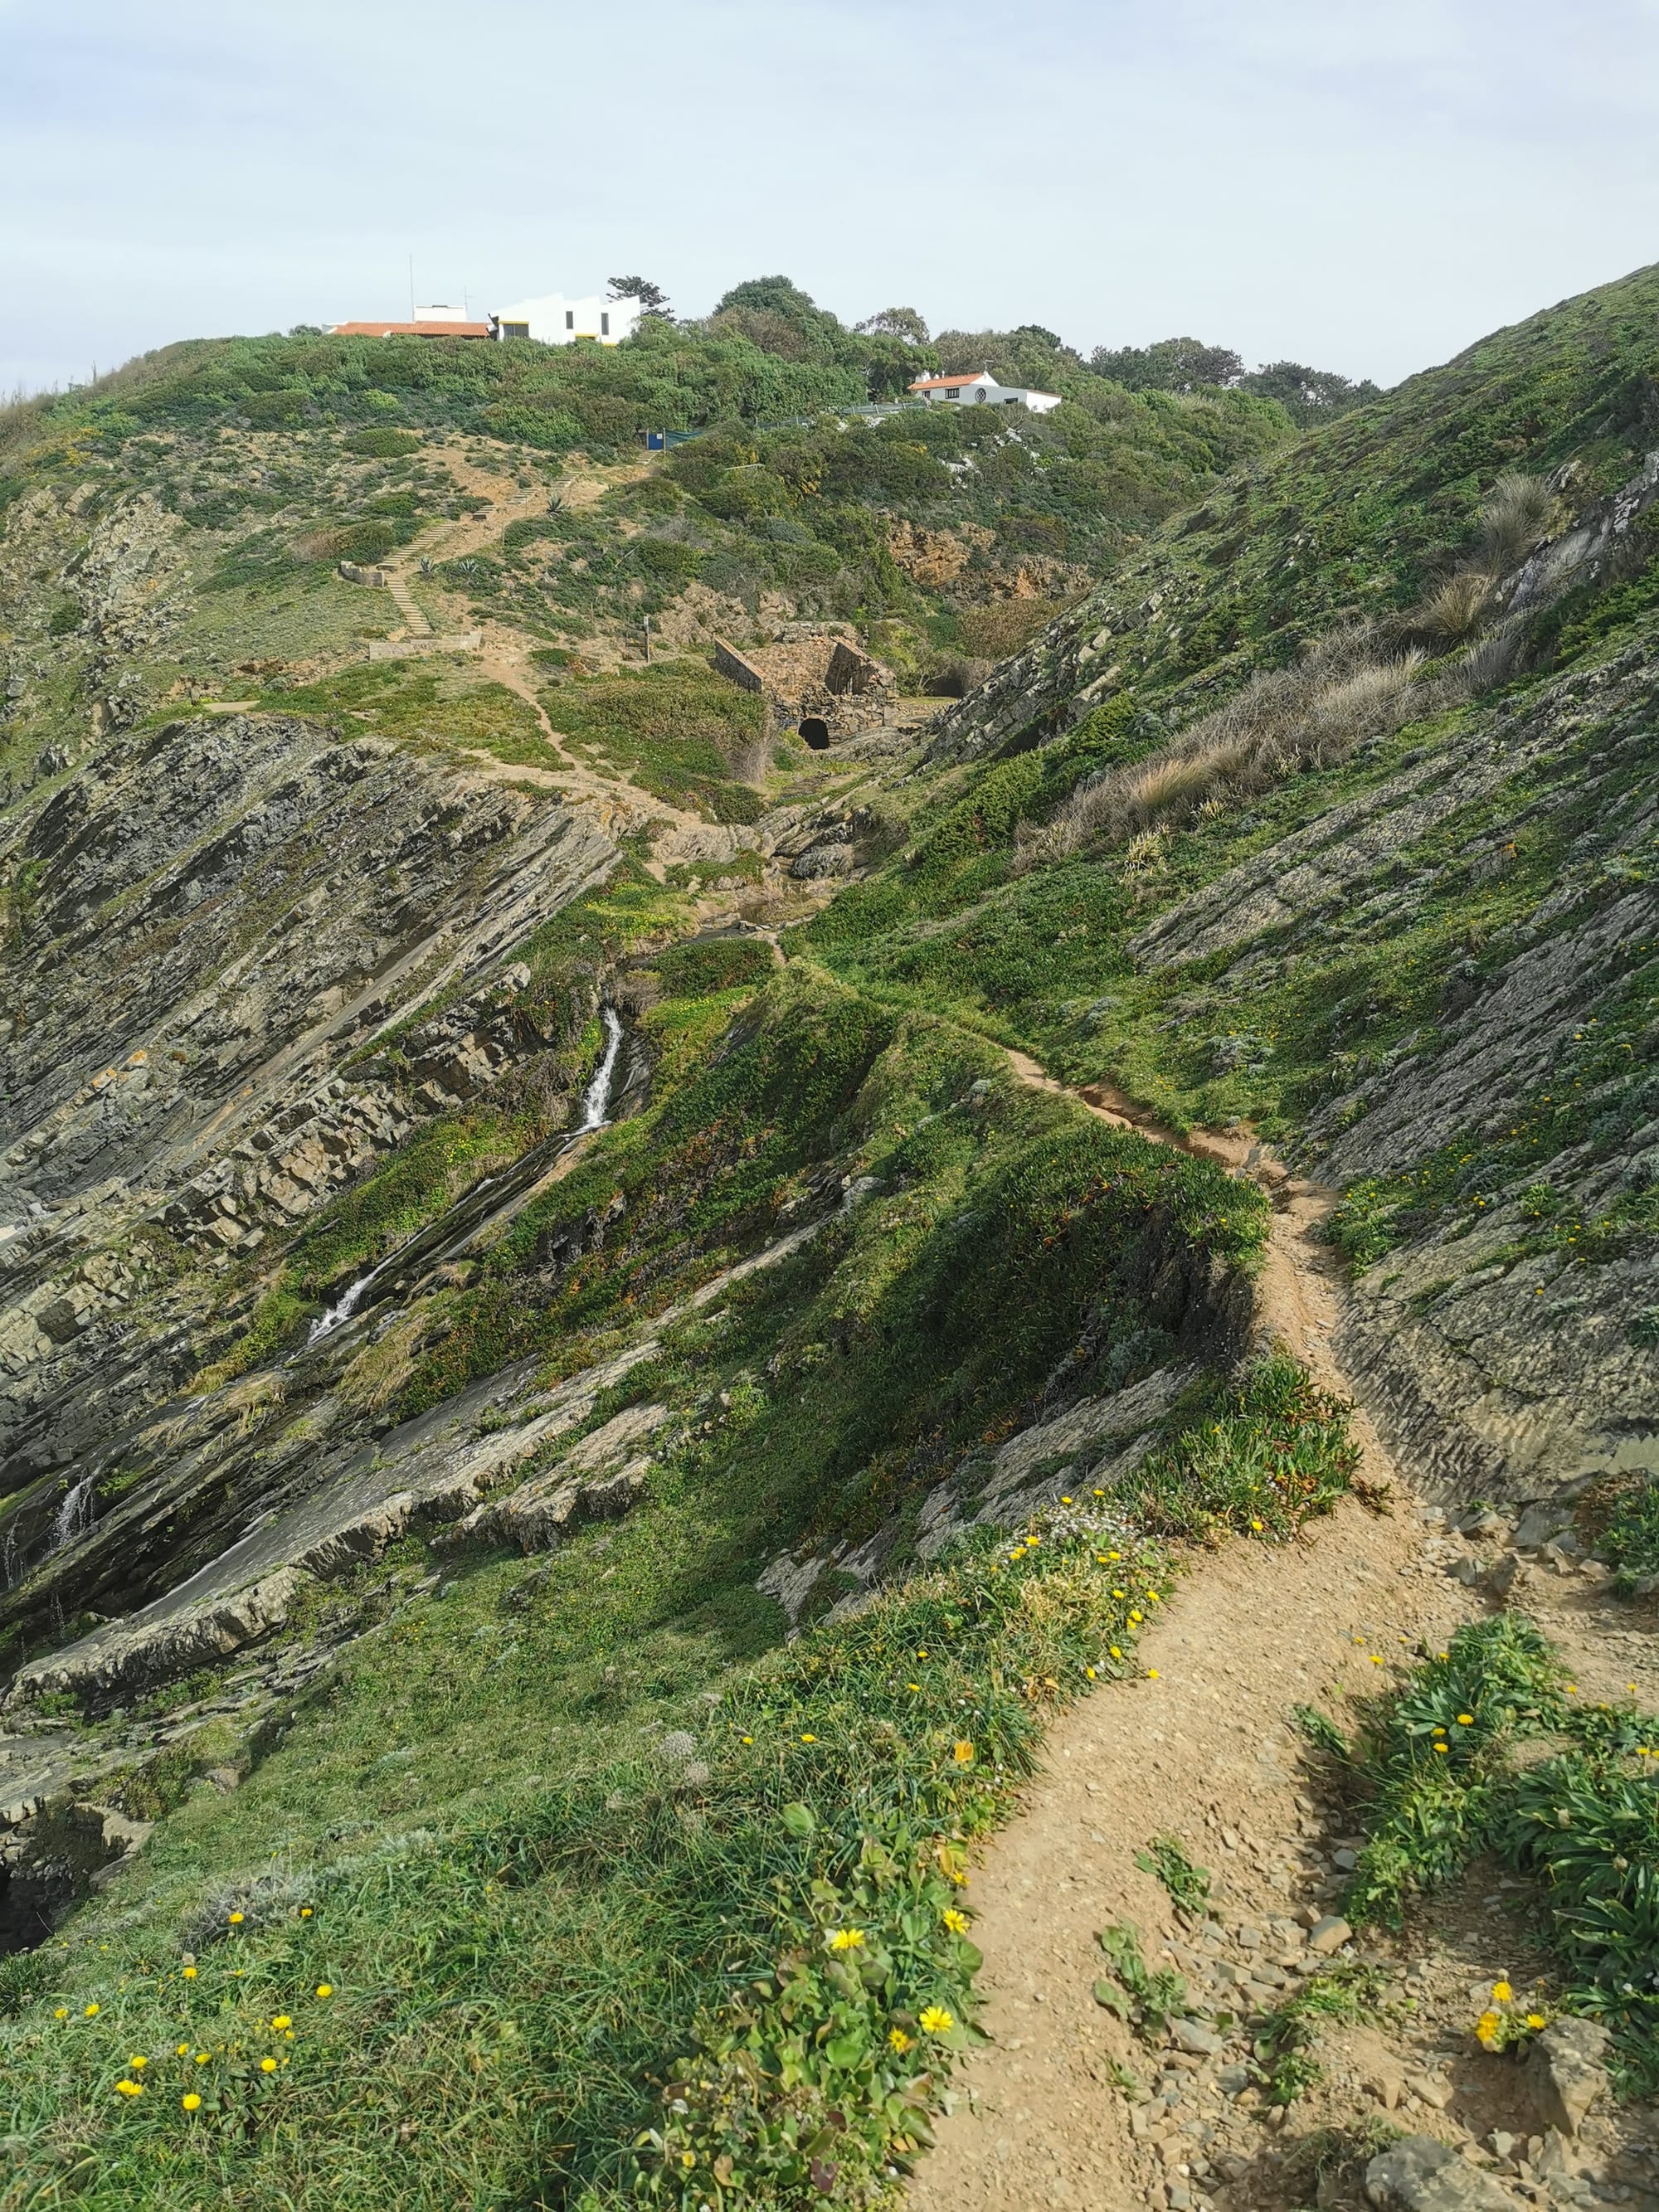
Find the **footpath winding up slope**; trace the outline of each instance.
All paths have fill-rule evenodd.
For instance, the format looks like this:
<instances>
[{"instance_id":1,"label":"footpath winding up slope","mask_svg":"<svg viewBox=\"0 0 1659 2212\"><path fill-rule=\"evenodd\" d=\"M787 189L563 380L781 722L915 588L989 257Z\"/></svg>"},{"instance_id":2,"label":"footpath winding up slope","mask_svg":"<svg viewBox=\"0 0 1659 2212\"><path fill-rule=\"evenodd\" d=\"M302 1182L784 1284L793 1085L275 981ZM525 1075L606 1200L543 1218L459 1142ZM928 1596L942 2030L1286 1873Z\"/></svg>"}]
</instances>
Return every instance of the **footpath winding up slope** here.
<instances>
[{"instance_id":1,"label":"footpath winding up slope","mask_svg":"<svg viewBox=\"0 0 1659 2212\"><path fill-rule=\"evenodd\" d=\"M1237 1545L1197 1560L1162 1605L1139 1649L1143 1674L1097 1692L1060 1721L1021 1814L984 1854L966 1890L985 1966L987 2045L960 2073L963 2097L907 2195L915 2212L978 2212L978 2208L1289 2208L1305 2202L1316 2176L1279 2146L1284 2113L1265 2106L1246 2077L1249 2039L1205 2033L1152 2062L1164 2070L1147 2102L1148 2051L1095 1998L1102 1927L1127 1922L1142 1930L1146 1956L1211 1997L1257 1978L1255 2002L1268 2005L1329 1959L1357 1955L1345 1923L1310 1942L1305 1929L1324 1912L1328 1809L1315 1805L1291 1715L1297 1705L1365 1693L1407 1648L1432 1648L1485 1608L1467 1583L1448 1577L1399 1469L1358 1402L1352 1427L1363 1455L1359 1492L1284 1551ZM1401 1946L1363 1950L1403 1982L1407 1952L1416 2017L1331 2028L1320 2046L1324 2069L1304 2118L1358 2142L1384 2117L1464 2150L1489 2142L1494 2128L1538 2143L1538 2123L1507 2061L1472 2051L1467 2027L1491 1981L1531 1964L1533 1936L1499 1894L1498 1912L1470 1927L1458 1911L1423 1917ZM1291 1177L1262 1148L1228 1131L1175 1137L1104 1085L1082 1097L1102 1118L1209 1155L1262 1182L1274 1206L1268 1251L1257 1283L1256 1329L1285 1344L1326 1388L1356 1395L1332 1350L1345 1292L1331 1247L1317 1235L1336 1195ZM1612 1607L1534 1578L1527 1600L1594 1694L1659 1696L1659 1662ZM1207 1924L1177 1913L1151 1869L1136 1860L1155 1834L1173 1835L1217 1877ZM1599 2178L1653 2170L1639 2120L1629 2118L1586 2150ZM1027 1054L1010 1052L1015 1072L1032 1088L1061 1091ZM1447 2207L1522 2201L1447 2195ZM1558 2179L1575 2163L1556 2138Z\"/></svg>"}]
</instances>

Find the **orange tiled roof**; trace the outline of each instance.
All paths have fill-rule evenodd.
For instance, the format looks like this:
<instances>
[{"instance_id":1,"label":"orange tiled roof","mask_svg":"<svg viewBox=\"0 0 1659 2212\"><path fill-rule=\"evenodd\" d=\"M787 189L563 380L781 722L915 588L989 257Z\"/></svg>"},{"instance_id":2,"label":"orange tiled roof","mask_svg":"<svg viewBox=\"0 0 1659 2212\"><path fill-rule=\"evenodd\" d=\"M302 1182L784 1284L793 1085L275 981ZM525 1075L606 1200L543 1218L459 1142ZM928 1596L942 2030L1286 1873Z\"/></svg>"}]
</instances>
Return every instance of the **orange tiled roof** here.
<instances>
[{"instance_id":1,"label":"orange tiled roof","mask_svg":"<svg viewBox=\"0 0 1659 2212\"><path fill-rule=\"evenodd\" d=\"M914 391L966 386L978 382L983 378L988 376L989 372L983 371L975 373L919 380L908 387Z\"/></svg>"},{"instance_id":2,"label":"orange tiled roof","mask_svg":"<svg viewBox=\"0 0 1659 2212\"><path fill-rule=\"evenodd\" d=\"M487 322L434 321L351 321L331 326L331 334L373 337L400 335L488 338L491 334L491 325Z\"/></svg>"}]
</instances>

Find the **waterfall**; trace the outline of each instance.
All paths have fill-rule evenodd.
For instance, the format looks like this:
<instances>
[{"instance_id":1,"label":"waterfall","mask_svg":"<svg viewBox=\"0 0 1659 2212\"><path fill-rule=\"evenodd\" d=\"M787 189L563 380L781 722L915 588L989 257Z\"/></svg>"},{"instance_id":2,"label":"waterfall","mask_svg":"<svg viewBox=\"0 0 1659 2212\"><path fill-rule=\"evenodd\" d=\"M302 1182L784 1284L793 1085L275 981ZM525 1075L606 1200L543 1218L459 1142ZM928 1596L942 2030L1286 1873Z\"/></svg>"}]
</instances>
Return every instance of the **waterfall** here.
<instances>
[{"instance_id":1,"label":"waterfall","mask_svg":"<svg viewBox=\"0 0 1659 2212\"><path fill-rule=\"evenodd\" d=\"M599 1063L584 1096L582 1115L577 1134L604 1127L616 1065L623 1037L622 1022L614 1007L607 1004L600 1008L606 1035L605 1047Z\"/></svg>"},{"instance_id":2,"label":"waterfall","mask_svg":"<svg viewBox=\"0 0 1659 2212\"><path fill-rule=\"evenodd\" d=\"M63 1549L90 1518L90 1495L96 1479L94 1472L89 1472L79 1479L68 1492L60 1504L52 1524L51 1551L53 1554Z\"/></svg>"},{"instance_id":3,"label":"waterfall","mask_svg":"<svg viewBox=\"0 0 1659 2212\"><path fill-rule=\"evenodd\" d=\"M623 1035L622 1022L614 1007L607 1004L600 1008L606 1039L601 1059L583 1096L581 1118L572 1135L580 1135L604 1127ZM309 1349L354 1316L374 1279L401 1255L392 1254L349 1285L337 1304L313 1321L306 1345ZM475 1194L500 1178L491 1176L475 1186Z\"/></svg>"},{"instance_id":4,"label":"waterfall","mask_svg":"<svg viewBox=\"0 0 1659 2212\"><path fill-rule=\"evenodd\" d=\"M378 1267L349 1285L338 1302L313 1322L307 1338L307 1347L313 1345L353 1316L366 1291L380 1270Z\"/></svg>"}]
</instances>

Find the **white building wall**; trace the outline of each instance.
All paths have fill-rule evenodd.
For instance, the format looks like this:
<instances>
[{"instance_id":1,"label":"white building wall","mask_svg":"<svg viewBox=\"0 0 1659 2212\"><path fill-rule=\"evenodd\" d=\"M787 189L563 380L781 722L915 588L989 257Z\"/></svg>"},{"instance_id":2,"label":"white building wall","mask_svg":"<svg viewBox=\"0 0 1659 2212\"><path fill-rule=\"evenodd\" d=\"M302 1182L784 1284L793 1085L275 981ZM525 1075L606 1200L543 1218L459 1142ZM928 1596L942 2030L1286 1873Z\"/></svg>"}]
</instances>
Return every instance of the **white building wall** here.
<instances>
[{"instance_id":1,"label":"white building wall","mask_svg":"<svg viewBox=\"0 0 1659 2212\"><path fill-rule=\"evenodd\" d=\"M610 301L598 295L578 297L556 294L525 300L497 311L498 336L526 336L542 343L567 344L581 337L593 339L603 344L614 344L632 335L643 313L637 300Z\"/></svg>"},{"instance_id":2,"label":"white building wall","mask_svg":"<svg viewBox=\"0 0 1659 2212\"><path fill-rule=\"evenodd\" d=\"M1042 392L1028 387L1004 387L985 373L968 383L924 390L917 395L929 404L973 407L981 405L1018 405L1036 413L1046 413L1060 404L1060 396Z\"/></svg>"}]
</instances>

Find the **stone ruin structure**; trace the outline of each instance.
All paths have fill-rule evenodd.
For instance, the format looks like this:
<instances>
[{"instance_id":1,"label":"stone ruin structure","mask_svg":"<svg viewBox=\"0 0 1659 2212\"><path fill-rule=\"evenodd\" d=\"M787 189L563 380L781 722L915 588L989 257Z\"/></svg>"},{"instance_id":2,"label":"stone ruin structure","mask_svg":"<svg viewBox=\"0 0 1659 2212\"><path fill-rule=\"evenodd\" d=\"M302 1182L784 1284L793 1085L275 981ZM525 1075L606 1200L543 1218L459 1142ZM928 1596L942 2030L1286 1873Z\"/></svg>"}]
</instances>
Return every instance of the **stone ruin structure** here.
<instances>
[{"instance_id":1,"label":"stone ruin structure","mask_svg":"<svg viewBox=\"0 0 1659 2212\"><path fill-rule=\"evenodd\" d=\"M887 722L896 696L896 681L890 670L861 650L848 626L801 623L784 625L771 643L741 653L723 639L714 641L714 665L719 671L744 689L763 694L780 726L797 729L807 745L817 750Z\"/></svg>"}]
</instances>

